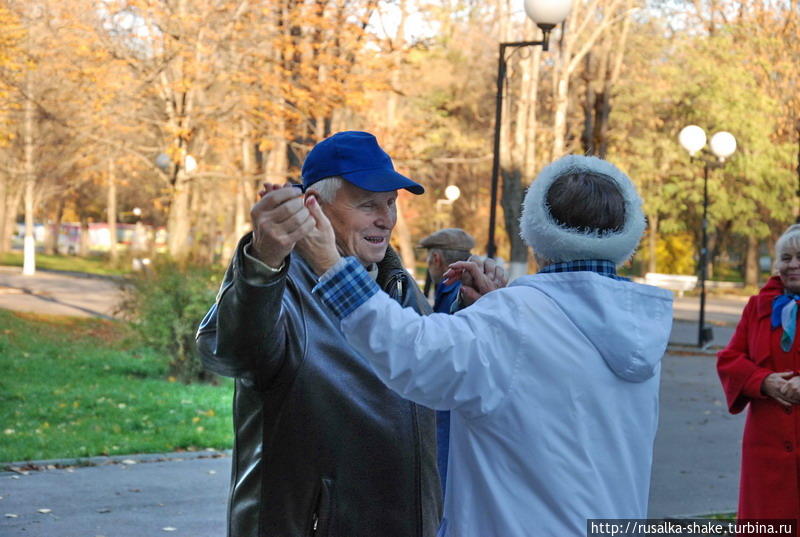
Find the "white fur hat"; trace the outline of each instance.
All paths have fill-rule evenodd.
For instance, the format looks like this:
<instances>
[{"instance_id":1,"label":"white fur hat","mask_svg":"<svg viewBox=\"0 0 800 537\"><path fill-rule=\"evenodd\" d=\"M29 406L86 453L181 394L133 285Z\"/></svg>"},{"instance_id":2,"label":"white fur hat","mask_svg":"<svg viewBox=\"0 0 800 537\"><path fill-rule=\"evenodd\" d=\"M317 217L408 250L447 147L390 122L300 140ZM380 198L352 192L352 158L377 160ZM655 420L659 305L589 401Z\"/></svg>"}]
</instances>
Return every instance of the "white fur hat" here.
<instances>
[{"instance_id":1,"label":"white fur hat","mask_svg":"<svg viewBox=\"0 0 800 537\"><path fill-rule=\"evenodd\" d=\"M645 219L641 208L642 202L631 180L615 166L604 160L589 156L570 155L561 158L545 167L530 186L525 197L520 221L522 238L540 256L552 262L561 262L591 259L605 259L620 265L632 257L645 229ZM616 184L624 198L625 221L621 231L588 232L562 226L556 223L546 202L547 193L554 181L560 177L581 172L587 172L606 176Z\"/></svg>"}]
</instances>

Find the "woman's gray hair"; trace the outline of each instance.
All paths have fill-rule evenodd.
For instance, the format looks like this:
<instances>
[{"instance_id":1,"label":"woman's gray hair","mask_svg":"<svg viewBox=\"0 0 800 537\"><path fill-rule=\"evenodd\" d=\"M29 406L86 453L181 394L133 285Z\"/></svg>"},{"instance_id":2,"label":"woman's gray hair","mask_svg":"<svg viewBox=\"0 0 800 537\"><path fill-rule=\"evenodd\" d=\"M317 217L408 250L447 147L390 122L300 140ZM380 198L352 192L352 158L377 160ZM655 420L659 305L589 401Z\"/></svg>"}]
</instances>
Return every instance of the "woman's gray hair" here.
<instances>
[{"instance_id":1,"label":"woman's gray hair","mask_svg":"<svg viewBox=\"0 0 800 537\"><path fill-rule=\"evenodd\" d=\"M339 176L333 176L321 179L308 187L307 192L315 192L322 202L328 203L332 203L335 198L337 192L342 186L345 180Z\"/></svg>"},{"instance_id":2,"label":"woman's gray hair","mask_svg":"<svg viewBox=\"0 0 800 537\"><path fill-rule=\"evenodd\" d=\"M776 262L780 257L782 252L788 247L792 248L796 250L800 250L800 224L793 224L787 228L784 232L778 239L775 244L775 252Z\"/></svg>"}]
</instances>

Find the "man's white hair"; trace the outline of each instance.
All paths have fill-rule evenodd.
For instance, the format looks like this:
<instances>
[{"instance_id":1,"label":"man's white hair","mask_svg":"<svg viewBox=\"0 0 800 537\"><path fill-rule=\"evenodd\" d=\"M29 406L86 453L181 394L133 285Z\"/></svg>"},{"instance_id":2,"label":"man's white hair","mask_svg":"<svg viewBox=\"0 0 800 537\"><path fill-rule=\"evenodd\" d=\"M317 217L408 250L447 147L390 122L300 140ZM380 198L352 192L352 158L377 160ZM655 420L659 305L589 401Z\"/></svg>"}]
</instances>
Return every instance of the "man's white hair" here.
<instances>
[{"instance_id":1,"label":"man's white hair","mask_svg":"<svg viewBox=\"0 0 800 537\"><path fill-rule=\"evenodd\" d=\"M315 192L321 201L327 203L332 203L335 198L337 192L343 185L345 180L339 176L331 176L320 180L308 187L307 191Z\"/></svg>"},{"instance_id":2,"label":"man's white hair","mask_svg":"<svg viewBox=\"0 0 800 537\"><path fill-rule=\"evenodd\" d=\"M522 238L534 251L538 258L546 259L553 263L593 259L607 259L619 265L631 258L647 225L641 208L642 202L632 182L623 172L607 161L595 157L570 155L555 161L544 168L530 186L525 196L520 223ZM619 231L588 231L563 227L556 222L546 201L548 191L557 178L576 173L592 173L609 177L615 184L624 198L625 223Z\"/></svg>"}]
</instances>

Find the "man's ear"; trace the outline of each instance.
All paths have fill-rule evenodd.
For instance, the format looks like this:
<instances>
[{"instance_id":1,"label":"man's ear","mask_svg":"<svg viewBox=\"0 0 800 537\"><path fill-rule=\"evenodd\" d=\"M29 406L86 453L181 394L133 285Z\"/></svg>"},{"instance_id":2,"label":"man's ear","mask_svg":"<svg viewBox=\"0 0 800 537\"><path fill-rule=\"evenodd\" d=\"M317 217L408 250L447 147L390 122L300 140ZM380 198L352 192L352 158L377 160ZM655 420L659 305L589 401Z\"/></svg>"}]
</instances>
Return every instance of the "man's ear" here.
<instances>
[{"instance_id":1,"label":"man's ear","mask_svg":"<svg viewBox=\"0 0 800 537\"><path fill-rule=\"evenodd\" d=\"M432 260L432 264L446 269L445 265L444 260L442 253L436 250L432 250L431 254Z\"/></svg>"}]
</instances>

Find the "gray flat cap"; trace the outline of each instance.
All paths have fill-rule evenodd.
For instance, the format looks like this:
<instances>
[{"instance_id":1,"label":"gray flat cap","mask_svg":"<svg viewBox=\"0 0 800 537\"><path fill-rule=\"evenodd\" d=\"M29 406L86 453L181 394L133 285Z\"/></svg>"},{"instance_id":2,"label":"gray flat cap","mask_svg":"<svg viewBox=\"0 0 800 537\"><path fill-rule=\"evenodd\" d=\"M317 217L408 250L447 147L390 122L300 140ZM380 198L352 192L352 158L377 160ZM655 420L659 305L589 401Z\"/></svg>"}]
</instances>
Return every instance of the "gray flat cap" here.
<instances>
[{"instance_id":1,"label":"gray flat cap","mask_svg":"<svg viewBox=\"0 0 800 537\"><path fill-rule=\"evenodd\" d=\"M470 251L475 245L475 241L473 237L460 228L445 228L435 232L422 239L418 246L430 249L434 248L458 250Z\"/></svg>"}]
</instances>

